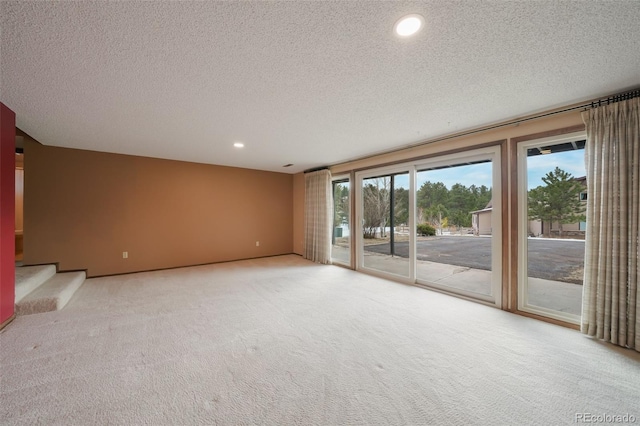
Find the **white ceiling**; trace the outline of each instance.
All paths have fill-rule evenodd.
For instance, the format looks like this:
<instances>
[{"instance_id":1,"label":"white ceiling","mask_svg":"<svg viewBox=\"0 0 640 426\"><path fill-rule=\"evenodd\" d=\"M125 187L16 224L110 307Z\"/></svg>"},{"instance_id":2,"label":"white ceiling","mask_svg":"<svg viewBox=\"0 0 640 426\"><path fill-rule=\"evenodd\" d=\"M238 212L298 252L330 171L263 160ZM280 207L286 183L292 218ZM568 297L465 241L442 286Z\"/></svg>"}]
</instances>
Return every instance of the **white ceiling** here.
<instances>
[{"instance_id":1,"label":"white ceiling","mask_svg":"<svg viewBox=\"0 0 640 426\"><path fill-rule=\"evenodd\" d=\"M319 166L329 165L499 121L640 86L640 1L547 1L513 2L500 1L346 2L31 2L1 1L0 100L17 113L17 126L44 144L292 173ZM423 14L427 27L414 39L397 39L391 32L396 19L408 13ZM245 149L232 148L235 141L245 142Z\"/></svg>"}]
</instances>

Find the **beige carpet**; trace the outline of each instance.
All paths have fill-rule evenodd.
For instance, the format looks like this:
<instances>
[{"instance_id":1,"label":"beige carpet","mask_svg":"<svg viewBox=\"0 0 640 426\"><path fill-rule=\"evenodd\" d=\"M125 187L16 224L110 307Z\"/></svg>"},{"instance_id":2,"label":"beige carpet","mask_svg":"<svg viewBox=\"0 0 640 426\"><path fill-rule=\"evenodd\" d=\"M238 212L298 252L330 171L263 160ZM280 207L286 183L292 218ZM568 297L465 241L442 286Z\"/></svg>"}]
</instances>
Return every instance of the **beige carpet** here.
<instances>
[{"instance_id":1,"label":"beige carpet","mask_svg":"<svg viewBox=\"0 0 640 426\"><path fill-rule=\"evenodd\" d=\"M570 330L426 290L382 280L334 266L315 265L294 255L272 258L87 280L64 310L18 318L0 334L1 373L0 424L28 424L93 424L346 425L412 425L433 424L542 425L575 424L577 412L599 415L633 415L640 423L640 354L600 343Z\"/></svg>"}]
</instances>

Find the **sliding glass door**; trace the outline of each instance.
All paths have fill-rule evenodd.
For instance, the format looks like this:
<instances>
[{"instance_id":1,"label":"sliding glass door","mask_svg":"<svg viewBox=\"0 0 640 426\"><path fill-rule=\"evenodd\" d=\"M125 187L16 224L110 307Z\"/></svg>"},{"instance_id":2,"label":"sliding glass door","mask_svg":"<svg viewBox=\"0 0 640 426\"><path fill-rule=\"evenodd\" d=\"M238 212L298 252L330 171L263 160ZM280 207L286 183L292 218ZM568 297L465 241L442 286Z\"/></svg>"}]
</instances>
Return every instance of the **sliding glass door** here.
<instances>
[{"instance_id":1,"label":"sliding glass door","mask_svg":"<svg viewBox=\"0 0 640 426\"><path fill-rule=\"evenodd\" d=\"M500 304L501 284L501 204L499 151L494 148L485 150L439 158L417 165L416 202L417 206L416 279L420 284L496 304Z\"/></svg>"},{"instance_id":2,"label":"sliding glass door","mask_svg":"<svg viewBox=\"0 0 640 426\"><path fill-rule=\"evenodd\" d=\"M519 252L518 309L523 311L577 324L580 320L584 269L585 231L586 227L585 206L588 193L586 185L584 156L585 134L579 133L563 137L525 142L518 145L518 182Z\"/></svg>"},{"instance_id":3,"label":"sliding glass door","mask_svg":"<svg viewBox=\"0 0 640 426\"><path fill-rule=\"evenodd\" d=\"M356 174L358 232L359 239L357 269L381 275L389 275L406 282L413 283L483 301L500 306L501 300L501 247L502 207L500 173L500 146L495 146L464 153L444 156L386 169L378 169Z\"/></svg>"}]
</instances>

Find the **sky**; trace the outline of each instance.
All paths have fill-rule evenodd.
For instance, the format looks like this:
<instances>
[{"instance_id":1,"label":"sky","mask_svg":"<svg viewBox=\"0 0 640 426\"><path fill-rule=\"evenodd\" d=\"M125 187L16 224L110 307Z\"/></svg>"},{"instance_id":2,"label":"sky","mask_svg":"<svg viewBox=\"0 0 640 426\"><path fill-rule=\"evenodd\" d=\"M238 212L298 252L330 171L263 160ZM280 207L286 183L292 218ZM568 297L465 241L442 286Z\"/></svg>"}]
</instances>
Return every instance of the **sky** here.
<instances>
[{"instance_id":1,"label":"sky","mask_svg":"<svg viewBox=\"0 0 640 426\"><path fill-rule=\"evenodd\" d=\"M549 172L558 167L576 177L585 176L584 149L529 157L527 161L528 190L544 184L541 178ZM417 177L417 190L421 187L423 183L427 181L444 183L449 190L454 184L459 183L467 187L472 185L492 187L491 162L418 172ZM404 188L409 189L409 181L408 174L396 176L394 184L396 188Z\"/></svg>"},{"instance_id":2,"label":"sky","mask_svg":"<svg viewBox=\"0 0 640 426\"><path fill-rule=\"evenodd\" d=\"M586 176L584 156L584 149L579 150L569 151L564 152L528 157L527 165L528 177L527 176L528 190L545 184L541 178L549 172L558 167L576 177L581 177Z\"/></svg>"}]
</instances>

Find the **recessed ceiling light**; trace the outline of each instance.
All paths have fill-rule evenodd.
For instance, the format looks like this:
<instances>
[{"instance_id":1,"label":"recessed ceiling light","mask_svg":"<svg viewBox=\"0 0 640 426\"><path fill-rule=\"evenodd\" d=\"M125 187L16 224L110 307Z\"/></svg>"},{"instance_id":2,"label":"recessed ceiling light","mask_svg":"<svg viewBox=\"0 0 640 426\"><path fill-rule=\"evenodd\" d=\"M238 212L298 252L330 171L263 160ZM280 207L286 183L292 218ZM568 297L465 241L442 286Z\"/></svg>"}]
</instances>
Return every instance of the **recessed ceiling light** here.
<instances>
[{"instance_id":1,"label":"recessed ceiling light","mask_svg":"<svg viewBox=\"0 0 640 426\"><path fill-rule=\"evenodd\" d=\"M398 36L403 37L408 37L415 34L422 28L424 23L424 19L421 15L417 14L411 14L405 16L398 20L394 26L394 31Z\"/></svg>"},{"instance_id":2,"label":"recessed ceiling light","mask_svg":"<svg viewBox=\"0 0 640 426\"><path fill-rule=\"evenodd\" d=\"M244 146L244 144L240 142L235 142L233 145L234 147L239 148L243 148Z\"/></svg>"},{"instance_id":3,"label":"recessed ceiling light","mask_svg":"<svg viewBox=\"0 0 640 426\"><path fill-rule=\"evenodd\" d=\"M290 167L294 165L290 163L282 166L285 168Z\"/></svg>"}]
</instances>

